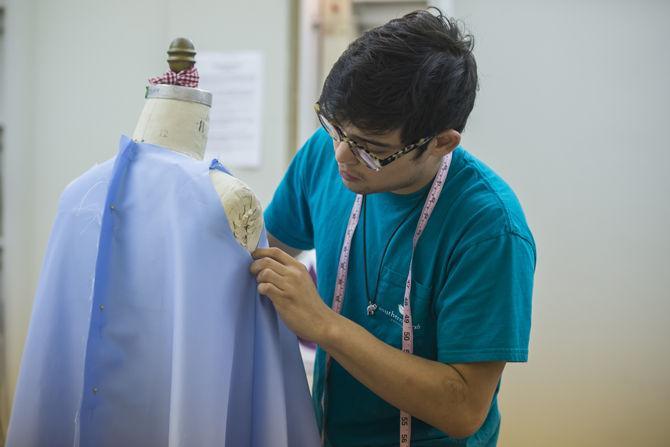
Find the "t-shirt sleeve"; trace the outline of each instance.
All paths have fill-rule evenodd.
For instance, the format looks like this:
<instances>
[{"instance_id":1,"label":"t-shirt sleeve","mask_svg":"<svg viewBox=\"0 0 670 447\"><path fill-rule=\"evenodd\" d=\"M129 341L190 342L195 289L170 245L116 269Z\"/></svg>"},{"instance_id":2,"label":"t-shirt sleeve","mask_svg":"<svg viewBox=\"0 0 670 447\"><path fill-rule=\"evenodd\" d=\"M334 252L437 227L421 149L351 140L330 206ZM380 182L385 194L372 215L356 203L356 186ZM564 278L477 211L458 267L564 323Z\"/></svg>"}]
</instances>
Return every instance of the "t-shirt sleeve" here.
<instances>
[{"instance_id":1,"label":"t-shirt sleeve","mask_svg":"<svg viewBox=\"0 0 670 447\"><path fill-rule=\"evenodd\" d=\"M271 202L263 214L267 231L286 245L301 250L308 250L314 248L314 233L309 204L306 178L310 146L314 144L317 137L315 133L296 154L275 193Z\"/></svg>"},{"instance_id":2,"label":"t-shirt sleeve","mask_svg":"<svg viewBox=\"0 0 670 447\"><path fill-rule=\"evenodd\" d=\"M531 320L531 301L535 263L535 247L529 240L514 233L506 233L471 245L455 252L450 262L446 282L435 302L437 321L437 350L438 360L447 363L461 363L487 361L525 362L528 358L528 348Z\"/></svg>"}]
</instances>

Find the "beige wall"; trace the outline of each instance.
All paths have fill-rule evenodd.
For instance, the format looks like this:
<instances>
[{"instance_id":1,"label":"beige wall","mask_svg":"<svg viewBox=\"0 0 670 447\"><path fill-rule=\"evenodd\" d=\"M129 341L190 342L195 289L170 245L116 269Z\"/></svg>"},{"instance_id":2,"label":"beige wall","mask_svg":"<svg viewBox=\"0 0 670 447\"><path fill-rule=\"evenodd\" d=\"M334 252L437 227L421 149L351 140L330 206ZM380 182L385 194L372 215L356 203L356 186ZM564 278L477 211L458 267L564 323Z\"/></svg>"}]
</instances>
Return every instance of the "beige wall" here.
<instances>
[{"instance_id":1,"label":"beige wall","mask_svg":"<svg viewBox=\"0 0 670 447\"><path fill-rule=\"evenodd\" d=\"M670 146L667 127L670 122L670 25L670 1L507 1L457 0L456 12L474 31L482 87L463 144L490 164L509 181L519 195L537 240L538 256L530 361L527 365L509 365L504 376L501 400L503 415L501 447L632 446L670 446L670 205Z\"/></svg>"}]
</instances>

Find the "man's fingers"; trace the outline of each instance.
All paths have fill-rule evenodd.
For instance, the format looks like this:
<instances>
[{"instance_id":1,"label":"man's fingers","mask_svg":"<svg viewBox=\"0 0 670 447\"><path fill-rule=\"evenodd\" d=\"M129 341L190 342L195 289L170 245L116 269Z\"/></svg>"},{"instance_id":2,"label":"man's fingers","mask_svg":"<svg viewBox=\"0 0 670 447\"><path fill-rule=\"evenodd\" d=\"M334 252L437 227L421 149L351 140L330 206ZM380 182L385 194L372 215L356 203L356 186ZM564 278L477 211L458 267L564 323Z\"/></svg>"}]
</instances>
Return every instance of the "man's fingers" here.
<instances>
[{"instance_id":1,"label":"man's fingers","mask_svg":"<svg viewBox=\"0 0 670 447\"><path fill-rule=\"evenodd\" d=\"M257 289L259 294L264 295L271 299L273 301L281 296L281 290L272 283L259 283Z\"/></svg>"},{"instance_id":2,"label":"man's fingers","mask_svg":"<svg viewBox=\"0 0 670 447\"><path fill-rule=\"evenodd\" d=\"M275 271L281 275L286 275L286 267L279 262L271 258L267 257L263 257L253 262L250 267L250 270L253 275L256 275L265 269L270 269Z\"/></svg>"},{"instance_id":3,"label":"man's fingers","mask_svg":"<svg viewBox=\"0 0 670 447\"><path fill-rule=\"evenodd\" d=\"M269 283L273 285L283 292L284 286L285 280L280 274L271 269L267 268L260 271L257 276L257 281L260 283Z\"/></svg>"},{"instance_id":4,"label":"man's fingers","mask_svg":"<svg viewBox=\"0 0 670 447\"><path fill-rule=\"evenodd\" d=\"M264 257L271 258L275 260L284 265L290 265L293 263L297 262L295 259L285 252L278 248L275 247L263 248L256 249L252 254L253 259L259 259Z\"/></svg>"}]
</instances>

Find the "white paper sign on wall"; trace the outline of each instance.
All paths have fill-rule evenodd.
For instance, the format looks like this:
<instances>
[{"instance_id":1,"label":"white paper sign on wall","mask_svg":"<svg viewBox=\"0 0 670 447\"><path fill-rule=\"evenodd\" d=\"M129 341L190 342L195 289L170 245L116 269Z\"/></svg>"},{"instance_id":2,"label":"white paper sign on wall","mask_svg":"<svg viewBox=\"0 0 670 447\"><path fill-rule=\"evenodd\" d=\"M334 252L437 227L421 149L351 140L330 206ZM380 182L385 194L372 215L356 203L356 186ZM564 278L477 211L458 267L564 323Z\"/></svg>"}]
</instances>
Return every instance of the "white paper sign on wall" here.
<instances>
[{"instance_id":1,"label":"white paper sign on wall","mask_svg":"<svg viewBox=\"0 0 670 447\"><path fill-rule=\"evenodd\" d=\"M210 113L210 124L206 155L207 159L216 158L226 166L251 168L260 166L262 133L261 120L262 116L263 58L260 52L199 52L197 56L197 66L200 76L199 87L212 93L213 101Z\"/></svg>"}]
</instances>

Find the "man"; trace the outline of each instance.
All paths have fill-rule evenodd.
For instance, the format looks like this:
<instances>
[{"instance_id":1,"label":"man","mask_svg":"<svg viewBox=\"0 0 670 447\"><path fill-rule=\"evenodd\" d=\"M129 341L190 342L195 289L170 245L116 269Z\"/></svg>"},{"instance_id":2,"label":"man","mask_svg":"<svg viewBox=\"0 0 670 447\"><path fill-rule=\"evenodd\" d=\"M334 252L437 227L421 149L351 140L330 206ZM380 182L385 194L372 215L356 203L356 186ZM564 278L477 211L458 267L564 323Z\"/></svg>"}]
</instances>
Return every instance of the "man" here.
<instances>
[{"instance_id":1,"label":"man","mask_svg":"<svg viewBox=\"0 0 670 447\"><path fill-rule=\"evenodd\" d=\"M264 216L273 248L256 250L250 271L257 276L259 292L268 296L287 325L299 336L318 343L313 398L325 445L339 446L444 445L495 446L501 421L496 399L505 362L527 362L535 252L535 244L515 195L499 176L459 145L461 132L474 105L477 77L471 37L464 34L452 19L419 10L370 31L352 43L333 66L316 107L323 129L319 129L296 155ZM290 255L316 248L318 275L318 292L305 269Z\"/></svg>"}]
</instances>

